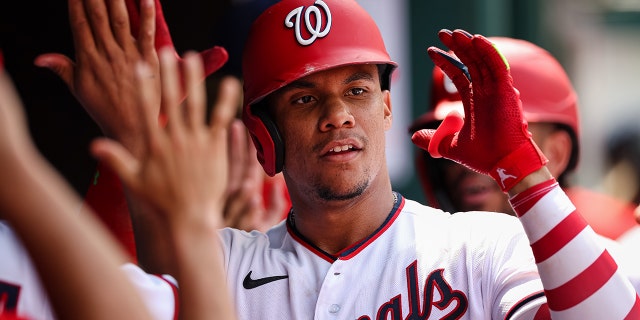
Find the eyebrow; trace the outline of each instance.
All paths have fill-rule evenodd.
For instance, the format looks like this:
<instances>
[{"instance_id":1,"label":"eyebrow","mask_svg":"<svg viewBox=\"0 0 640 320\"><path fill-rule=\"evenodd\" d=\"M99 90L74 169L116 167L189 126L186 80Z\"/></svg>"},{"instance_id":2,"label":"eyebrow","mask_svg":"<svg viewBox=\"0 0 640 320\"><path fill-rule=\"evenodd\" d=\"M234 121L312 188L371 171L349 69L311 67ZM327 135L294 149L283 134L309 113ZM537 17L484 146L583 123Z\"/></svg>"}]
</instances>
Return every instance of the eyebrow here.
<instances>
[{"instance_id":1,"label":"eyebrow","mask_svg":"<svg viewBox=\"0 0 640 320\"><path fill-rule=\"evenodd\" d=\"M348 84L355 81L362 80L366 80L373 81L374 79L372 75L370 73L366 72L357 72L349 77L343 81L343 84Z\"/></svg>"},{"instance_id":2,"label":"eyebrow","mask_svg":"<svg viewBox=\"0 0 640 320\"><path fill-rule=\"evenodd\" d=\"M362 80L366 80L373 81L374 77L370 73L366 72L357 72L342 81L343 84L348 84L355 81ZM312 82L301 80L296 80L284 87L285 89L290 88L314 88L317 86Z\"/></svg>"}]
</instances>

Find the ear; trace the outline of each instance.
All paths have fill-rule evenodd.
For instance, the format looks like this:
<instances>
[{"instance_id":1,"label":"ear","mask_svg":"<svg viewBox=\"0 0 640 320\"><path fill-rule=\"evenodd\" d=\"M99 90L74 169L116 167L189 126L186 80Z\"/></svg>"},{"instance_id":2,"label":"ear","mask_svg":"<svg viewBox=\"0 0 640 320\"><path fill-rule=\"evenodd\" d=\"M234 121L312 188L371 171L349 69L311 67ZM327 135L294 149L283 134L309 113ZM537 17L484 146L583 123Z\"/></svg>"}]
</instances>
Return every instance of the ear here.
<instances>
[{"instance_id":1,"label":"ear","mask_svg":"<svg viewBox=\"0 0 640 320\"><path fill-rule=\"evenodd\" d=\"M550 133L544 140L541 147L543 153L549 160L547 166L551 173L555 177L559 177L566 169L571 157L572 141L568 132L564 130L556 130Z\"/></svg>"},{"instance_id":2,"label":"ear","mask_svg":"<svg viewBox=\"0 0 640 320\"><path fill-rule=\"evenodd\" d=\"M390 129L392 124L392 109L390 92L389 90L386 90L382 91L384 106L384 120L385 122L384 127L385 131Z\"/></svg>"}]
</instances>

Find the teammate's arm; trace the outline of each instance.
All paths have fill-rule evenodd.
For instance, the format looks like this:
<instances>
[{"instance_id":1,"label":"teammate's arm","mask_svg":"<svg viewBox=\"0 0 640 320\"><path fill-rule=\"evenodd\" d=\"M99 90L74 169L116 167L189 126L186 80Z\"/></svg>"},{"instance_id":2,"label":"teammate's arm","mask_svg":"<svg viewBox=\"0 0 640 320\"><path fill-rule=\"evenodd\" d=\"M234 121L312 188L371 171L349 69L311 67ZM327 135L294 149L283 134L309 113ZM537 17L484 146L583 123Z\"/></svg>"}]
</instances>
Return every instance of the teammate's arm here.
<instances>
[{"instance_id":1,"label":"teammate's arm","mask_svg":"<svg viewBox=\"0 0 640 320\"><path fill-rule=\"evenodd\" d=\"M144 94L154 92L152 80L145 83L148 68L139 68L142 96L139 102L139 111L145 118L141 140L144 144L143 152L135 156L120 144L112 140L104 139L97 140L92 146L92 153L118 173L124 184L131 192L138 204L150 208L167 226L164 236L170 239L177 268L173 275L179 283L180 309L180 318L235 319L235 312L227 291L222 252L219 242L217 230L222 227L224 200L228 174L227 145L228 129L238 104L240 85L238 81L228 79L222 83L219 100L214 107L208 125L204 118L206 97L204 87L200 80L202 73L202 62L196 53L185 55L185 85L188 94L184 104L180 106L180 98L177 62L171 51L162 49L160 53L162 76L162 99L167 110L168 122L167 127L158 127L155 122L157 118Z\"/></svg>"},{"instance_id":2,"label":"teammate's arm","mask_svg":"<svg viewBox=\"0 0 640 320\"><path fill-rule=\"evenodd\" d=\"M22 242L30 255L57 316L62 319L72 318L85 319L150 319L149 313L134 287L120 270L120 265L126 260L123 251L93 216L77 214L81 201L72 189L37 150L28 134L26 122L19 99L5 71L0 71L0 152L3 168L0 172L0 219L7 220Z\"/></svg>"},{"instance_id":3,"label":"teammate's arm","mask_svg":"<svg viewBox=\"0 0 640 320\"><path fill-rule=\"evenodd\" d=\"M492 177L496 180L503 190L511 195L510 201L525 230L530 241L548 302L548 308L540 308L539 318L552 317L558 319L592 318L627 319L640 317L640 299L627 278L619 271L616 263L598 240L597 236L580 215L552 177L546 167L547 160L533 141L524 119L517 90L513 86L508 64L491 42L481 35L472 35L462 30L442 30L439 34L441 41L455 53L455 57L440 49L431 47L428 51L431 58L452 80L461 95L466 116L454 113L447 116L437 130L421 130L415 133L411 140L435 157L446 157Z\"/></svg>"}]
</instances>

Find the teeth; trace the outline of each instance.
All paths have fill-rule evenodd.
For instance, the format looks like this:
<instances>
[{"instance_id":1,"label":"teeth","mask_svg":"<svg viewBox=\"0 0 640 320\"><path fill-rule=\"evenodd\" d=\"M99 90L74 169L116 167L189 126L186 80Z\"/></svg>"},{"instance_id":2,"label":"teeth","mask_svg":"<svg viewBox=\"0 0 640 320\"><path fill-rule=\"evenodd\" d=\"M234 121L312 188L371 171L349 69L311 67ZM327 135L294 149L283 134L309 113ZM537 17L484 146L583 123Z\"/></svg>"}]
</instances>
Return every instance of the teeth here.
<instances>
[{"instance_id":1,"label":"teeth","mask_svg":"<svg viewBox=\"0 0 640 320\"><path fill-rule=\"evenodd\" d=\"M334 152L338 153L336 152L346 151L350 149L353 149L353 145L344 145L342 146L337 146L330 150L330 151Z\"/></svg>"}]
</instances>

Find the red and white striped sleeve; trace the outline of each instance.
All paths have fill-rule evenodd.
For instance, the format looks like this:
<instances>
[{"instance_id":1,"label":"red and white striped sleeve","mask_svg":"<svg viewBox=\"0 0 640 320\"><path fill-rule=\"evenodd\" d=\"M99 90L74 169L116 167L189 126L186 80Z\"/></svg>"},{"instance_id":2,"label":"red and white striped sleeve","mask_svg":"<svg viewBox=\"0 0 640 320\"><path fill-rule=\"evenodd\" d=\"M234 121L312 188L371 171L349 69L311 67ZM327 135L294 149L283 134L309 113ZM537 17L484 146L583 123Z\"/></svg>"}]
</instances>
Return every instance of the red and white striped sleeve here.
<instances>
[{"instance_id":1,"label":"red and white striped sleeve","mask_svg":"<svg viewBox=\"0 0 640 320\"><path fill-rule=\"evenodd\" d=\"M510 201L528 236L544 288L550 316L554 319L640 319L640 298L625 275L620 271L616 262L598 239L597 235L579 213L555 180L551 179L514 196Z\"/></svg>"}]
</instances>

